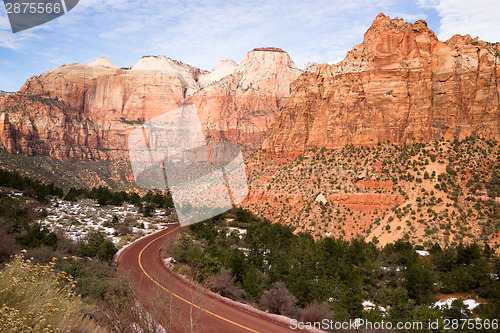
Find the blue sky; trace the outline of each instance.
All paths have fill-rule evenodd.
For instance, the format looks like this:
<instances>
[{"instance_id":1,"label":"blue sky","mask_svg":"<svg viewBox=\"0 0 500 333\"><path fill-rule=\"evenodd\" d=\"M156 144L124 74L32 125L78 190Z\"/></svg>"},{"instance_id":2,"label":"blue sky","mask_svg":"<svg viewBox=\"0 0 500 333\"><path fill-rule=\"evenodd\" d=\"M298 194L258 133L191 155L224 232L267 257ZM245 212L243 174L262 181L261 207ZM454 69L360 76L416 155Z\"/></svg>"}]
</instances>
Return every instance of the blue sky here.
<instances>
[{"instance_id":1,"label":"blue sky","mask_svg":"<svg viewBox=\"0 0 500 333\"><path fill-rule=\"evenodd\" d=\"M4 6L0 6L0 90L17 91L28 77L49 71L60 65L77 62L88 63L102 56L106 56L119 67L131 67L144 55L163 55L206 70L214 69L221 59L232 59L239 63L248 51L256 47L272 46L281 48L288 52L296 64L302 68L310 61L334 63L342 59L347 51L362 41L363 35L378 13L382 12L391 17L400 17L410 22L423 18L442 41L457 33L466 34L493 42L500 41L500 0L407 0L403 1L387 0L321 0L317 1L297 0L268 0L256 1L226 0L185 1L165 0L82 0L71 12L55 20L35 28L15 34L11 32Z\"/></svg>"}]
</instances>

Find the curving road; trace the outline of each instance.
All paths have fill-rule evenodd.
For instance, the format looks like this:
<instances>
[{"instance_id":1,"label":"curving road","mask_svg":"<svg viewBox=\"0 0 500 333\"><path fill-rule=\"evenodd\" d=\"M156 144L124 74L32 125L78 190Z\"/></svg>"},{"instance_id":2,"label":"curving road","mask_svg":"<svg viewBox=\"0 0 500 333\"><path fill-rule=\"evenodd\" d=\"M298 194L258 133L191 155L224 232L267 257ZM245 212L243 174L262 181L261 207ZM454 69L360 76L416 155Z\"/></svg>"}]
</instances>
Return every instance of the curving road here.
<instances>
[{"instance_id":1,"label":"curving road","mask_svg":"<svg viewBox=\"0 0 500 333\"><path fill-rule=\"evenodd\" d=\"M180 225L172 225L161 231L140 239L125 249L118 258L118 266L129 273L131 279L135 284L135 291L144 307L163 327L170 328L171 332L274 332L296 332L301 330L295 330L273 321L271 317L263 313L256 315L254 311L246 311L244 306L236 306L208 294L201 288L194 287L172 274L163 265L161 259L161 248L166 241L173 240L180 231Z\"/></svg>"}]
</instances>

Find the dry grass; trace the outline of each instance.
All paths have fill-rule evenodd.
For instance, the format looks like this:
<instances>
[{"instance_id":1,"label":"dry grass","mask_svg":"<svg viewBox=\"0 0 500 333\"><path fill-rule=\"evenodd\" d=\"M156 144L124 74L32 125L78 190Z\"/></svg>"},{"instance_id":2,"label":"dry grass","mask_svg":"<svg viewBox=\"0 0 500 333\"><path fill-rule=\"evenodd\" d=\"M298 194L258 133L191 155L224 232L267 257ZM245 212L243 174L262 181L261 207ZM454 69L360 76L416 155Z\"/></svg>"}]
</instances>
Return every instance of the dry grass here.
<instances>
[{"instance_id":1,"label":"dry grass","mask_svg":"<svg viewBox=\"0 0 500 333\"><path fill-rule=\"evenodd\" d=\"M0 328L0 332L105 332L91 320L83 316L84 306L79 296L75 294L73 290L75 286L73 279L64 272L58 274L54 273L55 259L47 265L34 264L29 260L23 259L21 255L16 255L13 260L4 266L0 273Z\"/></svg>"}]
</instances>

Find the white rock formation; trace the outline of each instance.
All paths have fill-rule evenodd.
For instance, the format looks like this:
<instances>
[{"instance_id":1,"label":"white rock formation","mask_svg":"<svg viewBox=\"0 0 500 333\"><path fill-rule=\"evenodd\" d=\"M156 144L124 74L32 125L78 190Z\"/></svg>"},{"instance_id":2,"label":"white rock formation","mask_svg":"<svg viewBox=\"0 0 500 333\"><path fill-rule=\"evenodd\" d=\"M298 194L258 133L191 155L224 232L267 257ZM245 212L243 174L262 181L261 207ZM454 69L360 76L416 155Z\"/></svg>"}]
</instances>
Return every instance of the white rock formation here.
<instances>
[{"instance_id":1,"label":"white rock formation","mask_svg":"<svg viewBox=\"0 0 500 333\"><path fill-rule=\"evenodd\" d=\"M301 74L301 70L295 65L288 54L282 51L271 51L263 49L257 49L248 53L244 60L239 65L237 71L243 73L240 86L241 90L268 90L270 85L276 87L272 89L280 96L289 97L289 84Z\"/></svg>"},{"instance_id":2,"label":"white rock formation","mask_svg":"<svg viewBox=\"0 0 500 333\"><path fill-rule=\"evenodd\" d=\"M157 71L168 74L172 76L177 77L186 91L186 95L191 95L200 89L198 82L194 78L193 74L186 69L186 65L179 62L173 60L164 56L145 56L140 59L131 69L133 71Z\"/></svg>"},{"instance_id":3,"label":"white rock formation","mask_svg":"<svg viewBox=\"0 0 500 333\"><path fill-rule=\"evenodd\" d=\"M198 82L202 88L206 87L212 83L218 81L223 78L227 76L232 74L238 68L238 64L232 60L223 60L219 63L218 67L211 72L207 74L200 76Z\"/></svg>"},{"instance_id":4,"label":"white rock formation","mask_svg":"<svg viewBox=\"0 0 500 333\"><path fill-rule=\"evenodd\" d=\"M327 200L323 194L320 194L316 197L315 202L323 203L321 204L326 204L327 202Z\"/></svg>"},{"instance_id":5,"label":"white rock formation","mask_svg":"<svg viewBox=\"0 0 500 333\"><path fill-rule=\"evenodd\" d=\"M117 68L108 58L104 57L100 57L88 65L88 66L93 67L102 67Z\"/></svg>"}]
</instances>

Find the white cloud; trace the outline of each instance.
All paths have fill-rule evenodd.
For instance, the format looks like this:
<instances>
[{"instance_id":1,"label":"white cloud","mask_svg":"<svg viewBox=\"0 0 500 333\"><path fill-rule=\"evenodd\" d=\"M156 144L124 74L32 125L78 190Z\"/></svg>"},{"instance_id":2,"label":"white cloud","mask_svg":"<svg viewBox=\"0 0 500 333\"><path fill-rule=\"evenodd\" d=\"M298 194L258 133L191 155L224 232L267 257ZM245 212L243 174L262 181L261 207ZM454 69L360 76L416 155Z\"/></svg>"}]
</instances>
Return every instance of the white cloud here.
<instances>
[{"instance_id":1,"label":"white cloud","mask_svg":"<svg viewBox=\"0 0 500 333\"><path fill-rule=\"evenodd\" d=\"M362 41L363 35L373 19L384 6L388 8L395 4L394 0L334 1L248 1L216 2L212 1L188 2L181 10L182 18L175 26L159 31L151 31L146 42L148 50L159 51L168 55L173 52L183 56L182 61L194 61L199 66L210 68L214 67L219 59L237 54L241 57L233 60L240 61L246 52L255 47L266 46L282 47L291 54L299 66L303 66L309 61L331 61L345 55L346 50ZM173 16L166 11L161 17L152 16L147 19L148 27L160 21L168 22L170 18L175 19L177 13Z\"/></svg>"},{"instance_id":2,"label":"white cloud","mask_svg":"<svg viewBox=\"0 0 500 333\"><path fill-rule=\"evenodd\" d=\"M424 8L435 8L441 18L441 27L439 37L442 40L446 40L455 34L469 34L473 37L477 36L481 39L492 42L500 41L500 25L498 24L500 15L500 2L497 0L477 0L473 1L467 0L419 0L419 4Z\"/></svg>"},{"instance_id":3,"label":"white cloud","mask_svg":"<svg viewBox=\"0 0 500 333\"><path fill-rule=\"evenodd\" d=\"M383 12L393 18L397 16L409 21L420 19L435 19L436 11L442 16L442 34L448 31L477 35L486 40L497 39L470 28L464 22L475 22L476 26L496 36L500 36L491 20L500 17L500 13L488 9L490 18L476 15L473 7L482 7L459 0L414 0L410 1L384 0L246 0L80 0L79 4L67 14L55 20L25 32L12 34L6 16L0 12L0 59L7 53L10 61L21 61L11 55L20 52L33 56L24 58L23 68L27 68L27 60L32 66L20 72L17 81L23 81L30 75L52 69L52 64L91 61L101 56L106 56L118 66L131 66L143 55L164 55L204 69L214 69L221 59L243 60L246 53L256 47L271 46L280 47L287 51L298 66L303 67L309 62L336 62L344 57L346 52L363 40L363 35L379 12ZM448 23L455 15L452 8L458 4L459 9L458 29ZM499 6L493 0L490 7ZM466 19L469 13L473 19Z\"/></svg>"},{"instance_id":4,"label":"white cloud","mask_svg":"<svg viewBox=\"0 0 500 333\"><path fill-rule=\"evenodd\" d=\"M1 13L0 16L0 30L11 30L9 21L6 13Z\"/></svg>"},{"instance_id":5,"label":"white cloud","mask_svg":"<svg viewBox=\"0 0 500 333\"><path fill-rule=\"evenodd\" d=\"M27 31L21 32L23 33L13 34L10 30L10 26L8 31L1 29L0 32L0 47L1 47L21 52L25 52L28 44L30 40L35 40L38 38L31 32Z\"/></svg>"},{"instance_id":6,"label":"white cloud","mask_svg":"<svg viewBox=\"0 0 500 333\"><path fill-rule=\"evenodd\" d=\"M400 18L404 19L407 22L414 22L418 20L423 19L423 20L427 19L427 15L423 13L411 14L407 13L397 12L388 11L386 14L392 19L397 17Z\"/></svg>"}]
</instances>

